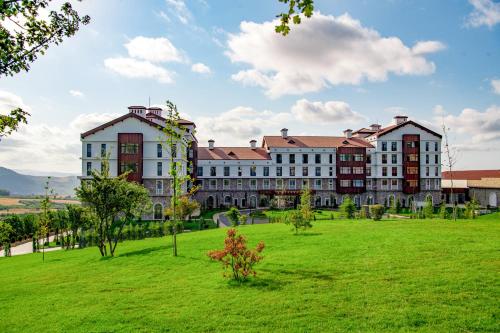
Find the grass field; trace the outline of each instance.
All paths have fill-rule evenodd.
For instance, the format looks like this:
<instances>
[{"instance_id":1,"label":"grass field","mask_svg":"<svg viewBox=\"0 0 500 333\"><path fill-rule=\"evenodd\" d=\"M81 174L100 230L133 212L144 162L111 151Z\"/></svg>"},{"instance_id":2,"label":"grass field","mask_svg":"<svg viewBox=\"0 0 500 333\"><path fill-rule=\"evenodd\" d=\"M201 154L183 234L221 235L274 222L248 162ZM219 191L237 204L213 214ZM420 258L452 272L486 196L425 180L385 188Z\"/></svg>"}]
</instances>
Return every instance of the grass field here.
<instances>
[{"instance_id":1,"label":"grass field","mask_svg":"<svg viewBox=\"0 0 500 333\"><path fill-rule=\"evenodd\" d=\"M46 262L42 263L40 254L0 259L0 332L149 332L153 331L170 332L343 332L347 331L422 332L500 332L500 218L498 214L474 221L351 221L315 222L312 230L294 237L289 226L278 224L239 227L253 246L261 239L266 243L265 260L257 266L258 276L239 287L221 277L221 267L206 257L207 250L222 247L225 229L183 234L179 236L180 257L172 258L169 238L150 239L120 244L114 259L101 259L96 248L46 253Z\"/></svg>"}]
</instances>

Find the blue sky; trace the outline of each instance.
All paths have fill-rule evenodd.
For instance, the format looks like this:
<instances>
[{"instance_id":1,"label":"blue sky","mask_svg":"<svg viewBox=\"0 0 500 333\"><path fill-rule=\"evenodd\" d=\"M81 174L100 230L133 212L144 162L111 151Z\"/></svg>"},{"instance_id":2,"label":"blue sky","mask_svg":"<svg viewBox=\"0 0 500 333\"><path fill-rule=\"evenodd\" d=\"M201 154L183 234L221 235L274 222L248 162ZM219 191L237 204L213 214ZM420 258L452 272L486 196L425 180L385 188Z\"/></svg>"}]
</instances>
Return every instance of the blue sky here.
<instances>
[{"instance_id":1,"label":"blue sky","mask_svg":"<svg viewBox=\"0 0 500 333\"><path fill-rule=\"evenodd\" d=\"M0 166L43 173L54 171L78 173L80 168L79 132L126 111L128 105L160 104L169 99L175 102L182 113L197 123L202 146L209 137L215 139L217 145L247 145L250 139L279 133L279 128L288 127L291 134L339 135L346 127L357 128L376 122L386 125L395 113L403 113L438 130L443 117L452 131L450 137L458 152L458 168L500 168L500 21L500 3L489 0L407 1L399 0L348 1L332 0L316 1L316 13L285 37L273 34L271 21L284 7L278 1L266 0L247 1L169 0L144 1L132 0L86 0L77 6L92 18L91 23L61 45L52 47L32 65L30 72L0 79L0 110L19 103L32 112L29 125L0 142Z\"/></svg>"}]
</instances>

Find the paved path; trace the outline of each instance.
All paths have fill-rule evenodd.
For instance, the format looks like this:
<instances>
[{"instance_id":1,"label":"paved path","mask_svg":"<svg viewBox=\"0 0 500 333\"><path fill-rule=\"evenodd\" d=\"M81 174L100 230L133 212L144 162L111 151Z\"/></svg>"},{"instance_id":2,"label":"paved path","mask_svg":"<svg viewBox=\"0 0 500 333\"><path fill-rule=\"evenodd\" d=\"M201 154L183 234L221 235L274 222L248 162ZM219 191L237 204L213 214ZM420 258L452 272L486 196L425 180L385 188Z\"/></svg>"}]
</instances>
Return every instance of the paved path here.
<instances>
[{"instance_id":1,"label":"paved path","mask_svg":"<svg viewBox=\"0 0 500 333\"><path fill-rule=\"evenodd\" d=\"M11 255L13 256L18 255L22 255L32 253L32 243L30 240L29 242L21 244L17 246L11 248ZM47 248L46 247L45 252L49 252L62 249L60 248L62 247L56 247L52 248ZM4 257L4 251L2 248L0 255L0 257ZM55 236L54 235L49 237L49 239L51 242L53 241Z\"/></svg>"},{"instance_id":2,"label":"paved path","mask_svg":"<svg viewBox=\"0 0 500 333\"><path fill-rule=\"evenodd\" d=\"M216 224L218 220L219 222L219 226L220 228L231 227L231 223L229 219L227 218L225 214L227 212L222 212L220 213L214 214L213 219ZM268 219L264 219L254 218L254 224L264 224L268 223ZM245 215L249 215L250 213L251 212L257 210L255 209L242 209L244 210L240 210L240 213ZM247 216L247 225L252 223L251 222L251 218Z\"/></svg>"}]
</instances>

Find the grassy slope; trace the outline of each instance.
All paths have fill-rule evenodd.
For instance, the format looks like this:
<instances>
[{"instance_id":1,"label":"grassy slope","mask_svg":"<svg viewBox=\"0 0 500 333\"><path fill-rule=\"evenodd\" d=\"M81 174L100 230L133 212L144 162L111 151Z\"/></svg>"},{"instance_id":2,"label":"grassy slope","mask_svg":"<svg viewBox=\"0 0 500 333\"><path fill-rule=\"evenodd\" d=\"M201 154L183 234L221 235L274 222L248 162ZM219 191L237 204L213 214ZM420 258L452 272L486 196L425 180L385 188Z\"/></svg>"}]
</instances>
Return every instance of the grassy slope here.
<instances>
[{"instance_id":1,"label":"grassy slope","mask_svg":"<svg viewBox=\"0 0 500 333\"><path fill-rule=\"evenodd\" d=\"M171 258L168 238L128 242L119 245L117 258L100 259L96 248L48 253L44 265L39 254L0 259L0 299L1 309L0 332L53 331L116 331L194 331L219 332L242 331L256 332L273 331L308 332L353 330L358 331L499 331L499 268L500 223L496 220L467 222L409 221L358 222L354 221L316 222L312 231L295 237L287 226L279 224L240 227L254 246L261 238L267 245L264 261L258 266L259 277L239 287L224 280L218 263L210 263L205 254L207 250L221 247L225 230L215 230L179 235L180 257Z\"/></svg>"}]
</instances>

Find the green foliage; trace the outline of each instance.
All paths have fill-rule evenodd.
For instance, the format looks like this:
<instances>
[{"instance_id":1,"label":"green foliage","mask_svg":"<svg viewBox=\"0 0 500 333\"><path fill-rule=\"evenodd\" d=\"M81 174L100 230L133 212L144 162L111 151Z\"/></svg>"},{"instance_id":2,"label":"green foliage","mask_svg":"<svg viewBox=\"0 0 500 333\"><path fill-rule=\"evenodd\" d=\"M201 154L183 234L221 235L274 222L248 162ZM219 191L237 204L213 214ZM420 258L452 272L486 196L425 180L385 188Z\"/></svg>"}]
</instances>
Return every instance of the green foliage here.
<instances>
[{"instance_id":1,"label":"green foliage","mask_svg":"<svg viewBox=\"0 0 500 333\"><path fill-rule=\"evenodd\" d=\"M237 208L235 207L231 207L227 213L225 214L231 223L231 224L233 227L237 227L238 226L240 222L240 218L241 214Z\"/></svg>"},{"instance_id":2,"label":"green foliage","mask_svg":"<svg viewBox=\"0 0 500 333\"><path fill-rule=\"evenodd\" d=\"M309 188L305 187L302 191L300 199L300 203L296 210L292 210L285 212L281 217L277 217L280 219L286 224L292 225L296 235L300 229L305 230L312 227L311 221L313 220L315 216L312 210L311 205L311 196Z\"/></svg>"},{"instance_id":3,"label":"green foliage","mask_svg":"<svg viewBox=\"0 0 500 333\"><path fill-rule=\"evenodd\" d=\"M381 220L385 211L385 207L382 205L378 204L376 205L371 205L369 206L370 214L371 218L375 221L377 221Z\"/></svg>"},{"instance_id":4,"label":"green foliage","mask_svg":"<svg viewBox=\"0 0 500 333\"><path fill-rule=\"evenodd\" d=\"M439 217L442 219L448 219L450 218L450 214L448 212L446 205L444 201L442 201L439 208Z\"/></svg>"},{"instance_id":5,"label":"green foliage","mask_svg":"<svg viewBox=\"0 0 500 333\"><path fill-rule=\"evenodd\" d=\"M136 183L127 181L127 172L117 177L110 176L109 169L109 162L107 157L102 159L102 171L93 170L91 179L83 181L80 187L76 189L77 195L81 202L87 205L92 218L91 219L98 236L98 247L102 256L107 256L109 249L109 254L113 257L120 236L127 221L138 217L152 205L147 190L142 186Z\"/></svg>"},{"instance_id":6,"label":"green foliage","mask_svg":"<svg viewBox=\"0 0 500 333\"><path fill-rule=\"evenodd\" d=\"M474 219L477 217L476 212L479 208L479 203L474 196L470 201L466 203L465 212L464 211L465 218L470 219Z\"/></svg>"},{"instance_id":7,"label":"green foliage","mask_svg":"<svg viewBox=\"0 0 500 333\"><path fill-rule=\"evenodd\" d=\"M432 201L432 198L429 196L427 196L425 200L423 211L423 218L430 218L430 219L434 217L434 209Z\"/></svg>"},{"instance_id":8,"label":"green foliage","mask_svg":"<svg viewBox=\"0 0 500 333\"><path fill-rule=\"evenodd\" d=\"M0 196L8 196L10 195L10 191L9 191L5 189L1 189L0 187ZM1 134L1 130L0 128L0 132ZM0 122L1 124L1 120Z\"/></svg>"},{"instance_id":9,"label":"green foliage","mask_svg":"<svg viewBox=\"0 0 500 333\"><path fill-rule=\"evenodd\" d=\"M351 198L348 195L343 201L339 208L343 216L344 217L348 219L352 219L355 217L356 207L354 203Z\"/></svg>"},{"instance_id":10,"label":"green foliage","mask_svg":"<svg viewBox=\"0 0 500 333\"><path fill-rule=\"evenodd\" d=\"M6 257L11 255L11 237L13 233L13 229L11 225L5 222L1 221L0 222L0 244L2 247L4 251Z\"/></svg>"},{"instance_id":11,"label":"green foliage","mask_svg":"<svg viewBox=\"0 0 500 333\"><path fill-rule=\"evenodd\" d=\"M308 18L309 18L313 15L314 7L314 0L277 0L280 2L284 3L288 5L288 12L283 12L277 15L280 19L280 24L277 26L275 26L275 31L285 36L290 32L290 20L292 20L293 24L301 24L301 14Z\"/></svg>"}]
</instances>

